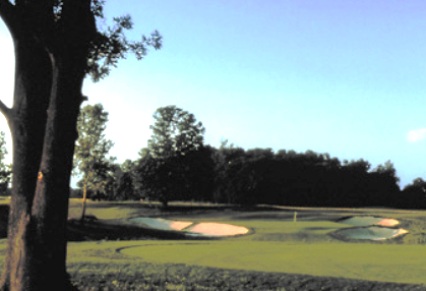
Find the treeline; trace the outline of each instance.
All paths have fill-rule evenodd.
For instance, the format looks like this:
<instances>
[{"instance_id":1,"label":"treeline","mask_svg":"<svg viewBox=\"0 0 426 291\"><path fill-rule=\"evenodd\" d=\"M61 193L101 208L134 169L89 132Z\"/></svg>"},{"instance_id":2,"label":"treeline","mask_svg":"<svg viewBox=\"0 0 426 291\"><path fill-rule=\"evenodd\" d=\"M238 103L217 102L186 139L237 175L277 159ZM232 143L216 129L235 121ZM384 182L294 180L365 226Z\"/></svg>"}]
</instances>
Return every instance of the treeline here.
<instances>
[{"instance_id":1,"label":"treeline","mask_svg":"<svg viewBox=\"0 0 426 291\"><path fill-rule=\"evenodd\" d=\"M115 165L106 182L104 191L91 191L90 196L95 199L117 200L140 199L160 201L165 205L170 201L193 201L234 204L247 206L258 204L265 204L303 206L365 207L369 206L426 209L426 182L421 179L417 179L401 191L398 185L398 178L391 162L387 162L374 168L365 160L341 161L326 154L321 154L310 151L304 153L282 150L275 153L269 149L259 149L245 150L241 148L225 147L217 149L207 145L186 154L162 159L155 158L146 153L136 161L126 161L123 166Z\"/></svg>"},{"instance_id":2,"label":"treeline","mask_svg":"<svg viewBox=\"0 0 426 291\"><path fill-rule=\"evenodd\" d=\"M141 199L161 201L165 207L169 201L195 201L234 204L248 206L258 204L292 205L296 206L377 207L426 208L426 182L419 178L401 191L398 185L399 180L393 165L390 161L373 168L369 162L364 160L342 161L327 154L322 154L311 151L300 153L290 150L282 150L274 152L270 149L256 149L246 150L224 144L219 148L203 145L204 126L191 114L174 106L158 108L154 115L155 122L151 127L153 134L146 147L140 151L139 160L127 161L121 165L114 164L114 158L105 158L111 143L103 139L102 132L107 119L102 108L98 108L88 115L86 127L81 126L81 131L88 127L92 132L96 125L92 120L104 120L99 124L98 139L83 140L84 133L77 145L77 153L81 151L79 162L80 170L84 175L80 184L87 196L96 199L120 200ZM99 150L89 154L94 148Z\"/></svg>"},{"instance_id":3,"label":"treeline","mask_svg":"<svg viewBox=\"0 0 426 291\"><path fill-rule=\"evenodd\" d=\"M275 153L269 149L259 149L245 150L241 148L222 148L218 149L207 146L183 156L175 157L168 160L159 160L147 155L139 160L135 167L134 177L139 196L164 202L174 200L199 201L245 205L268 204L303 206L321 206L356 207L371 206L417 208L426 208L426 199L424 195L425 183L422 179L400 191L398 184L398 178L391 161L372 169L370 163L364 160L348 161L341 161L326 154L320 154L310 151L303 153L282 150Z\"/></svg>"}]
</instances>

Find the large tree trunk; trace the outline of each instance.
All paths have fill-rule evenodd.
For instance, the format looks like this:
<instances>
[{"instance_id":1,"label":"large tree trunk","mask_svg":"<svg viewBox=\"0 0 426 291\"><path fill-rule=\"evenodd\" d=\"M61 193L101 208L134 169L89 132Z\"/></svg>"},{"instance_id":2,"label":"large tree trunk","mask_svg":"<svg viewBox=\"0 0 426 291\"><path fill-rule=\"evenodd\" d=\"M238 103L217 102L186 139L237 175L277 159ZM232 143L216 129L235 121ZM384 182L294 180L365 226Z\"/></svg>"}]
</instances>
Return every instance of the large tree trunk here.
<instances>
[{"instance_id":1,"label":"large tree trunk","mask_svg":"<svg viewBox=\"0 0 426 291\"><path fill-rule=\"evenodd\" d=\"M69 189L75 141L77 137L76 122L82 98L80 91L84 74L84 69L75 70L75 65L68 59L63 60L55 60L53 71L53 79L52 94L48 112L48 116L41 165L38 174L37 184L32 211L35 227L32 248L38 250L33 252L29 270L35 273L31 276L33 286L39 286L44 290L65 290L68 284L66 276L66 221L67 223ZM52 278L61 278L53 281Z\"/></svg>"},{"instance_id":2,"label":"large tree trunk","mask_svg":"<svg viewBox=\"0 0 426 291\"><path fill-rule=\"evenodd\" d=\"M27 282L19 277L28 277L23 267L28 247L27 238L33 237L28 228L30 211L36 186L37 174L40 163L46 120L46 113L51 87L51 63L46 51L30 41L25 41L24 37L15 39L15 57L16 55L14 107L8 112L7 116L13 139L13 167L12 196L10 206L8 237L8 249L2 277L2 284L4 290L21 284L24 289Z\"/></svg>"},{"instance_id":3,"label":"large tree trunk","mask_svg":"<svg viewBox=\"0 0 426 291\"><path fill-rule=\"evenodd\" d=\"M8 14L16 11L0 0L1 16L6 19L14 41L16 63L14 105L10 110L0 103L0 108L8 120L13 140L13 176L8 235L8 246L0 286L0 290L67 290L71 288L66 271L66 229L70 178L75 141L77 137L76 126L77 118L82 98L81 89L85 73L88 46L95 28L89 0L65 0L62 9L61 21L57 25L57 30L50 31L45 22L46 17L40 16L34 8L41 8L40 12L50 13L48 1L19 2L23 5L35 5L30 9L21 9L21 14Z\"/></svg>"},{"instance_id":4,"label":"large tree trunk","mask_svg":"<svg viewBox=\"0 0 426 291\"><path fill-rule=\"evenodd\" d=\"M71 288L66 271L66 225L68 210L68 197L74 144L77 137L76 122L81 101L80 89L83 78L67 65L54 63L53 72L50 103L48 109L48 118L40 121L46 126L42 130L43 135L32 136L26 132L33 129L30 125L36 123L34 119L20 130L14 131L14 176L8 239L8 249L3 276L3 290L66 290ZM34 148L27 145L32 145L39 150L34 152Z\"/></svg>"}]
</instances>

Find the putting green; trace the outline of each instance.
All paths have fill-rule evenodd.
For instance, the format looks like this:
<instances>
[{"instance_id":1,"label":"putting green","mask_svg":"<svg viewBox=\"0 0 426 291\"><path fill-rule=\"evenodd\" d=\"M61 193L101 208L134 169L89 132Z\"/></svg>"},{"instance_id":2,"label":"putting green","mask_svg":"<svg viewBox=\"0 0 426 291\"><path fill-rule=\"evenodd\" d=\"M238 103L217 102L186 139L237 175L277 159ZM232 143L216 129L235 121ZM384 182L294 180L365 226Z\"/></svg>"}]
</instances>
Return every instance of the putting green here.
<instances>
[{"instance_id":1,"label":"putting green","mask_svg":"<svg viewBox=\"0 0 426 291\"><path fill-rule=\"evenodd\" d=\"M139 258L147 262L166 264L174 264L178 263L211 267L231 269L239 269L259 271L306 274L318 276L329 276L388 282L413 283L426 284L426 279L424 275L426 271L426 256L425 247L420 245L389 245L342 243L296 244L277 242L241 241L222 241L187 243L189 242L146 242L139 245L121 249L120 253L128 257Z\"/></svg>"}]
</instances>

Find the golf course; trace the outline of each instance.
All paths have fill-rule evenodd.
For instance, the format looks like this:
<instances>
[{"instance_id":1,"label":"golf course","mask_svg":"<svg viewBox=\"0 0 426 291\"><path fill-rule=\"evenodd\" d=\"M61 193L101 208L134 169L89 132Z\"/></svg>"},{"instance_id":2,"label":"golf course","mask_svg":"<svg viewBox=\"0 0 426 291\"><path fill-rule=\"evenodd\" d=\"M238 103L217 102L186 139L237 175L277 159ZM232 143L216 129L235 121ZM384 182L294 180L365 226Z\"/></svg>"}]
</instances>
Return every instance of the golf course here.
<instances>
[{"instance_id":1,"label":"golf course","mask_svg":"<svg viewBox=\"0 0 426 291\"><path fill-rule=\"evenodd\" d=\"M161 209L158 205L139 202L88 202L87 218L84 224L80 224L81 201L71 198L69 212L68 270L75 286L80 290L426 290L426 250L426 213L422 211L358 208L306 208L270 206L259 206L243 209L227 205L179 203L171 203L167 209ZM235 235L193 234L198 224L215 228L226 227L240 231ZM1 207L2 223L7 213L7 200L3 200ZM6 246L4 238L0 244L0 254L3 261ZM5 226L3 222L0 231L5 236ZM347 237L341 233L352 233L354 237ZM377 229L368 230L369 223Z\"/></svg>"}]
</instances>

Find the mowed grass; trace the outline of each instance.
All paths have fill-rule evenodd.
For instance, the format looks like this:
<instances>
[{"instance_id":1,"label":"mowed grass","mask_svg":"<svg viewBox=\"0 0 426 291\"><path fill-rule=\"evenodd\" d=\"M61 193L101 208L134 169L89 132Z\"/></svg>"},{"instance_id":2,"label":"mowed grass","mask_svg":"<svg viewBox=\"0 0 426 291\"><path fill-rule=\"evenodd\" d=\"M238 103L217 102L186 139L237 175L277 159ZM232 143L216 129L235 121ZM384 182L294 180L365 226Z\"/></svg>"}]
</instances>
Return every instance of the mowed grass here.
<instances>
[{"instance_id":1,"label":"mowed grass","mask_svg":"<svg viewBox=\"0 0 426 291\"><path fill-rule=\"evenodd\" d=\"M89 265L108 264L113 268L114 264L127 266L127 271L133 264L137 270L140 263L172 266L178 264L194 267L209 267L225 269L302 274L337 277L387 282L426 284L426 245L424 245L426 213L422 211L412 211L385 209L345 209L285 208L275 211L261 211L215 210L209 211L208 206L205 212L177 211L163 213L170 219L180 219L196 221L211 221L229 223L247 227L253 232L249 235L218 240L184 241L145 240L140 241L97 242L69 243L69 263L77 270L79 264L90 269ZM385 217L401 219L403 226L411 232L403 238L381 242L343 242L329 235L334 231L348 226L335 222L338 218L352 215L379 215ZM138 203L119 203L91 202L87 211L101 219L122 219L138 216L148 216L154 212ZM70 206L78 213L79 205L75 200ZM298 219L294 222L294 215L297 210Z\"/></svg>"},{"instance_id":2,"label":"mowed grass","mask_svg":"<svg viewBox=\"0 0 426 291\"><path fill-rule=\"evenodd\" d=\"M424 246L416 245L354 244L356 243L338 244L329 243L299 244L281 242L247 241L213 241L207 242L163 241L128 241L124 242L111 242L70 244L69 249L70 255L69 264L82 264L88 268L88 264L109 264L112 269L114 265L133 264L138 267L138 263L147 262L153 264L170 265L183 264L183 265L254 271L290 273L319 276L340 277L355 279L389 282L426 284L426 279L424 275L426 271L426 251Z\"/></svg>"},{"instance_id":3,"label":"mowed grass","mask_svg":"<svg viewBox=\"0 0 426 291\"><path fill-rule=\"evenodd\" d=\"M170 282L172 274L180 274L175 276L175 282L182 280L189 280L187 276L194 276L193 281L208 279L219 270L232 270L256 272L302 274L325 277L335 277L386 282L426 284L426 212L387 209L279 208L236 209L211 205L171 204L171 209L164 211L141 202L92 202L88 203L87 214L96 216L101 221L122 223L130 217L145 216L164 217L168 219L187 220L196 222L209 221L228 223L247 227L252 231L249 235L216 240L164 240L154 239L146 240L69 242L68 247L68 269L73 277L96 276L128 276L138 276L155 281ZM402 238L382 242L344 242L329 234L337 230L350 226L335 222L340 218L352 215L377 215L401 220L402 226L411 232ZM70 202L70 217L79 217L81 210L80 200L73 198ZM3 259L5 245L3 241L0 245L0 259ZM180 272L183 270L190 270L184 277ZM293 221L296 213L297 220ZM164 282L160 290L164 289Z\"/></svg>"}]
</instances>

